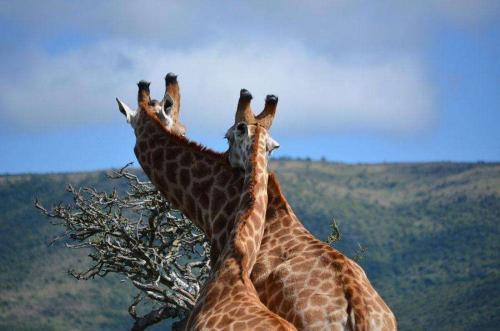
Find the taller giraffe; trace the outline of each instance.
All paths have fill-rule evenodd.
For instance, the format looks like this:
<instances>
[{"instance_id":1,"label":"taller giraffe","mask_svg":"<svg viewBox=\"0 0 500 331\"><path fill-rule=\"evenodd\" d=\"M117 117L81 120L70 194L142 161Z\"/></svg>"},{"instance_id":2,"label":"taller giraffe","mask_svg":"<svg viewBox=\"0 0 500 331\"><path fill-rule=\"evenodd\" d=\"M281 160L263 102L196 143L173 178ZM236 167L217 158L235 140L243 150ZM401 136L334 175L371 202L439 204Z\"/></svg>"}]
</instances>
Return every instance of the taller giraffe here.
<instances>
[{"instance_id":1,"label":"taller giraffe","mask_svg":"<svg viewBox=\"0 0 500 331\"><path fill-rule=\"evenodd\" d=\"M210 150L186 139L175 130L176 123L171 117L164 121L164 117L167 112L159 106L167 103L151 100L148 81L139 81L138 86L138 109L134 111L124 103L118 99L119 108L133 128L136 136L136 143L134 149L135 154L145 173L156 187L173 205L179 209L198 226L202 229L211 245L211 257L214 262L224 247L235 221L244 180L244 175L240 170L230 167L227 156ZM173 108L178 106L180 97L177 79L174 75L166 76L166 95L174 100ZM266 148L270 151L277 146L275 142L266 134ZM268 103L265 108L273 107Z\"/></svg>"},{"instance_id":2,"label":"taller giraffe","mask_svg":"<svg viewBox=\"0 0 500 331\"><path fill-rule=\"evenodd\" d=\"M268 191L269 201L262 244L251 277L262 301L272 310L293 323L299 330L333 329L358 330L381 329L396 330L396 322L393 314L370 284L361 268L355 263L327 245L316 239L306 230L297 218L282 193L276 177L271 174L269 178ZM212 259L217 259L223 242L227 240L227 228L234 222L237 203L233 197L240 195L244 177L241 172L230 167L225 154L215 153L174 134L163 126L154 111L133 113L138 118L132 123L137 137L135 152L145 172L165 197L176 205L206 233L213 249ZM174 84L178 90L177 79L167 82L166 89L169 96ZM264 114L275 114L266 104L266 109L255 118L265 118ZM131 110L119 101L121 111L127 114L123 109ZM148 84L142 83L144 89L149 99ZM138 98L141 104L141 90ZM334 312L330 311L330 307L335 307ZM310 270L304 271L307 265Z\"/></svg>"},{"instance_id":3,"label":"taller giraffe","mask_svg":"<svg viewBox=\"0 0 500 331\"><path fill-rule=\"evenodd\" d=\"M217 261L211 278L201 294L200 303L207 301L205 305L199 303L194 310L188 329L225 329L230 328L251 330L256 329L267 330L271 329L286 330L294 330L293 325L270 311L261 303L249 277L251 269L255 261L262 237L267 199L267 151L274 148L274 141L269 138L265 129L243 124L235 129L248 128L248 136L255 136L253 144L253 157L244 162L247 175L243 180L243 189L242 196L236 196L237 205L229 204L229 209L235 216L234 220L225 224L210 224L210 219L205 218L198 225L203 228L212 244L212 259ZM137 138L135 152L145 171L162 193L167 192L177 185L193 189L183 195L177 190L172 194L163 194L184 211L187 216L204 214L201 210L194 206L194 199L203 199L202 192L206 177L212 181L219 170L221 159L212 157L207 160L205 153L200 146L189 142L184 138L172 133L171 127L164 124L174 122L169 119L165 122L161 110L157 108L160 103L149 98L149 83L140 81L138 97L139 107L129 119ZM204 173L196 169L192 170L194 176L202 179L201 183L184 183L182 177L192 163L186 161L200 161L212 166L215 162L215 171ZM211 194L207 202L209 213L224 213L223 201L211 199ZM249 107L251 96L243 91L238 107ZM169 163L165 158L175 153L183 166ZM120 110L126 114L132 110L119 100ZM241 189L240 182L235 188L233 181L229 180L229 187L236 192ZM266 107L276 107L276 100L269 98ZM227 185L228 176L220 177L220 182ZM166 79L167 91L171 89L172 81ZM158 132L169 133L161 137ZM238 157L244 157L244 153L238 153ZM219 304L214 307L214 300ZM239 139L246 142L250 139ZM179 146L186 147L182 151ZM226 160L222 159L223 163L227 164ZM152 162L152 167L147 166ZM151 149L148 154L147 148ZM163 169L157 170L158 166Z\"/></svg>"},{"instance_id":4,"label":"taller giraffe","mask_svg":"<svg viewBox=\"0 0 500 331\"><path fill-rule=\"evenodd\" d=\"M259 125L248 125L243 122L235 124L234 130L230 133L233 144L233 160L237 165L242 166L245 172L243 185L235 223L223 251L215 263L210 276L202 291L188 322L186 330L295 330L293 325L272 312L260 301L256 291L250 279L250 273L256 259L263 233L265 216L268 198L267 193L268 174L267 169L267 130ZM238 112L245 108L250 108L251 95L243 89L238 104Z\"/></svg>"}]
</instances>

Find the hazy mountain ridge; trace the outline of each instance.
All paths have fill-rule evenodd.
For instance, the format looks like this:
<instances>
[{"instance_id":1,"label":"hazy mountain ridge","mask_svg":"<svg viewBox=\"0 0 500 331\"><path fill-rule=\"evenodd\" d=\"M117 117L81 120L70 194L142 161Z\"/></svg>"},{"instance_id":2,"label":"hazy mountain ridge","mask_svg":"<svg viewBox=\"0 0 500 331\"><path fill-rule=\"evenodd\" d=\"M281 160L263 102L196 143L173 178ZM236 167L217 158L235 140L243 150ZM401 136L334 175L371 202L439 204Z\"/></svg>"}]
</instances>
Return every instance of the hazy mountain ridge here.
<instances>
[{"instance_id":1,"label":"hazy mountain ridge","mask_svg":"<svg viewBox=\"0 0 500 331\"><path fill-rule=\"evenodd\" d=\"M344 237L336 246L351 257L356 253L358 241L369 250L361 262L376 287L395 312L402 330L444 330L495 329L500 323L500 229L500 163L436 163L353 165L337 163L290 160L275 160L272 165L294 210L309 230L322 239L326 239L332 217L336 219ZM48 248L46 244L61 228L51 226L32 206L35 195L47 205L65 200L64 188L69 182L76 186L95 185L108 190L117 184L106 179L104 171L92 173L0 176L0 329L19 330L43 329L48 330L82 329L122 330L132 322L126 311L131 288L115 279L79 282L66 275L65 271L86 261L84 252L69 251L59 246Z\"/></svg>"}]
</instances>

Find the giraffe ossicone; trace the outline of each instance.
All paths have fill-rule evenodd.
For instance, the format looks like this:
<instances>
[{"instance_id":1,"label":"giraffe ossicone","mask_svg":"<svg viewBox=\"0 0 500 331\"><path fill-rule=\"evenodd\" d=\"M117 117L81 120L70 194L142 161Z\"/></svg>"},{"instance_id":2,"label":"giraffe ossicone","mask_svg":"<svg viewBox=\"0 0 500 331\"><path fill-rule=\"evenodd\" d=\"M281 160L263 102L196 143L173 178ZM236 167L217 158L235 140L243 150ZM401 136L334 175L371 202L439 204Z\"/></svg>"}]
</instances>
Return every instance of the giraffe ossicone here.
<instances>
[{"instance_id":1,"label":"giraffe ossicone","mask_svg":"<svg viewBox=\"0 0 500 331\"><path fill-rule=\"evenodd\" d=\"M172 73L168 73L165 78L166 91L163 99L160 101L152 99L148 96L147 100L142 100L142 102L147 102L152 109L155 115L166 129L174 133L184 136L186 131L185 127L180 123L179 116L180 95L177 80L177 75ZM139 116L142 108L140 106L135 110L134 110L118 98L116 98L120 112L126 116L127 122L131 125L135 132ZM138 83L139 91L146 90L149 96L149 90L150 82L142 80Z\"/></svg>"},{"instance_id":2,"label":"giraffe ossicone","mask_svg":"<svg viewBox=\"0 0 500 331\"><path fill-rule=\"evenodd\" d=\"M249 151L251 144L251 140L254 134L256 126L263 126L266 130L264 136L266 147L266 152L270 155L272 151L280 147L279 143L271 137L267 130L269 130L272 123L278 102L278 98L272 94L266 97L264 110L256 117L251 109L250 104L253 97L249 91L245 89L241 89L237 110L235 117L235 124L228 129L225 135L229 145L228 154L228 159L232 167L237 168L244 169L246 162L244 158L249 155ZM258 116L269 112L272 108L272 116L269 116L264 119L258 119Z\"/></svg>"}]
</instances>

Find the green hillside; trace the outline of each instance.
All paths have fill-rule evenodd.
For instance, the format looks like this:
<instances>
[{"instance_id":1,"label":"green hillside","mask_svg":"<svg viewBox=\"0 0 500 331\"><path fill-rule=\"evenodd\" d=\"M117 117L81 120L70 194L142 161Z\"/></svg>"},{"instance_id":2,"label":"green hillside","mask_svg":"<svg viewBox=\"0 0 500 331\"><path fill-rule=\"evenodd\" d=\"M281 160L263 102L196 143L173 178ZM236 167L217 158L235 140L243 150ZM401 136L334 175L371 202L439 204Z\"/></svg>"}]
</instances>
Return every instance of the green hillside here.
<instances>
[{"instance_id":1,"label":"green hillside","mask_svg":"<svg viewBox=\"0 0 500 331\"><path fill-rule=\"evenodd\" d=\"M325 241L334 217L341 228L342 240L335 245L349 256L354 256L359 243L368 249L361 262L375 286L397 315L401 330L496 330L500 322L500 164L441 163L356 165L291 160L275 160L272 164L293 208L308 229ZM75 186L96 185L107 190L117 183L108 181L102 171L94 173L0 176L0 330L124 330L132 324L126 310L133 290L117 277L78 283L65 272L70 268L79 268L87 262L85 252L68 250L58 245L47 247L47 242L62 229L53 226L32 207L35 195L46 205L63 201L68 197L63 190L69 182Z\"/></svg>"}]
</instances>

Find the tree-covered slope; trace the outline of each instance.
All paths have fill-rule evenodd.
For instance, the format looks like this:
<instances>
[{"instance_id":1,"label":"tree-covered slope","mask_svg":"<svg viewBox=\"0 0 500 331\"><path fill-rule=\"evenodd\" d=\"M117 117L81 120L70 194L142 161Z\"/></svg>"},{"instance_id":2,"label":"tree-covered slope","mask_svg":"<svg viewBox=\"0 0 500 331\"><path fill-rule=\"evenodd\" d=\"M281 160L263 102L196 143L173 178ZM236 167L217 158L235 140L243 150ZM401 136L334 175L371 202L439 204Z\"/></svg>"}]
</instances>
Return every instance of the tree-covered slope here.
<instances>
[{"instance_id":1,"label":"tree-covered slope","mask_svg":"<svg viewBox=\"0 0 500 331\"><path fill-rule=\"evenodd\" d=\"M331 219L335 218L342 232L342 240L335 246L350 256L356 255L358 243L368 249L361 263L377 289L395 312L402 330L495 330L500 323L500 227L500 164L435 163L356 165L290 160L277 160L272 163L290 203L307 228L324 241L329 234ZM88 263L85 252L68 250L58 245L47 247L47 242L62 229L53 226L32 207L35 195L46 205L65 200L64 187L71 182L75 186L95 185L106 190L117 184L107 180L103 172L94 173L0 176L0 330L65 330L70 329L123 330L132 324L126 310L133 290L117 278L79 282L65 274L68 268L81 268Z\"/></svg>"}]
</instances>

